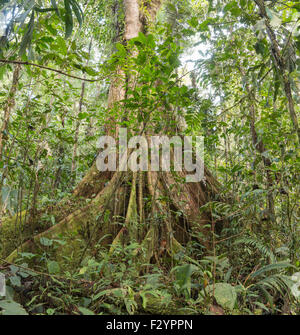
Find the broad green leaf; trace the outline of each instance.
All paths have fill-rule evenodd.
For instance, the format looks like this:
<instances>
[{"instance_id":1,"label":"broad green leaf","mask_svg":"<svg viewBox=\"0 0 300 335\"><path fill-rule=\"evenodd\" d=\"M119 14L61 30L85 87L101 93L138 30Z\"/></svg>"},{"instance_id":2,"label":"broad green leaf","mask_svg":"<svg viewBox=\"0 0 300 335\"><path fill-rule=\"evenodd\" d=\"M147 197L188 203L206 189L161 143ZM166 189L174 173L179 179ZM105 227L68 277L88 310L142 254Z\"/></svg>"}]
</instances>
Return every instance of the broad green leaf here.
<instances>
[{"instance_id":1,"label":"broad green leaf","mask_svg":"<svg viewBox=\"0 0 300 335\"><path fill-rule=\"evenodd\" d=\"M65 38L69 38L72 33L73 27L73 19L71 7L70 2L70 0L64 0L65 8Z\"/></svg>"},{"instance_id":2,"label":"broad green leaf","mask_svg":"<svg viewBox=\"0 0 300 335\"><path fill-rule=\"evenodd\" d=\"M86 267L81 268L79 272L79 274L81 274L82 276L82 274L86 273L86 272L88 269L88 267L84 266Z\"/></svg>"},{"instance_id":3,"label":"broad green leaf","mask_svg":"<svg viewBox=\"0 0 300 335\"><path fill-rule=\"evenodd\" d=\"M19 304L13 301L9 300L2 300L4 301L0 301L0 307L2 310L2 315L28 315L28 314L24 308Z\"/></svg>"},{"instance_id":4,"label":"broad green leaf","mask_svg":"<svg viewBox=\"0 0 300 335\"><path fill-rule=\"evenodd\" d=\"M68 54L67 53L67 49L66 42L61 36L57 36L56 42L57 42L59 49L60 52L64 55Z\"/></svg>"},{"instance_id":5,"label":"broad green leaf","mask_svg":"<svg viewBox=\"0 0 300 335\"><path fill-rule=\"evenodd\" d=\"M40 238L40 243L44 246L51 246L53 243L53 241L47 238L43 237Z\"/></svg>"},{"instance_id":6,"label":"broad green leaf","mask_svg":"<svg viewBox=\"0 0 300 335\"><path fill-rule=\"evenodd\" d=\"M78 3L74 0L70 0L70 3L77 19L81 28L83 21L83 13Z\"/></svg>"},{"instance_id":7,"label":"broad green leaf","mask_svg":"<svg viewBox=\"0 0 300 335\"><path fill-rule=\"evenodd\" d=\"M127 53L125 48L124 45L120 44L122 43L117 43L116 46L117 50L118 50L121 57L126 57Z\"/></svg>"},{"instance_id":8,"label":"broad green leaf","mask_svg":"<svg viewBox=\"0 0 300 335\"><path fill-rule=\"evenodd\" d=\"M50 261L47 263L47 267L50 274L56 274L60 272L60 269L59 264L55 261Z\"/></svg>"},{"instance_id":9,"label":"broad green leaf","mask_svg":"<svg viewBox=\"0 0 300 335\"><path fill-rule=\"evenodd\" d=\"M13 276L9 278L12 285L14 286L21 287L21 281L19 276L15 275L16 276Z\"/></svg>"},{"instance_id":10,"label":"broad green leaf","mask_svg":"<svg viewBox=\"0 0 300 335\"><path fill-rule=\"evenodd\" d=\"M237 299L237 294L234 287L227 283L216 283L214 287L214 296L218 304L222 307L228 309L233 310ZM213 294L213 286L212 284L206 287L206 291L211 295Z\"/></svg>"},{"instance_id":11,"label":"broad green leaf","mask_svg":"<svg viewBox=\"0 0 300 335\"><path fill-rule=\"evenodd\" d=\"M5 73L7 69L8 68L4 65L1 65L0 68L0 80L2 80Z\"/></svg>"},{"instance_id":12,"label":"broad green leaf","mask_svg":"<svg viewBox=\"0 0 300 335\"><path fill-rule=\"evenodd\" d=\"M277 28L279 28L281 26L282 20L279 16L274 13L273 14L272 19L270 21L271 26L276 29Z\"/></svg>"},{"instance_id":13,"label":"broad green leaf","mask_svg":"<svg viewBox=\"0 0 300 335\"><path fill-rule=\"evenodd\" d=\"M196 28L197 28L198 24L198 19L197 17L193 17L187 22L189 23L191 27Z\"/></svg>"},{"instance_id":14,"label":"broad green leaf","mask_svg":"<svg viewBox=\"0 0 300 335\"><path fill-rule=\"evenodd\" d=\"M191 286L191 277L193 272L195 268L195 266L190 264L185 264L185 265L177 267L174 268L176 275L176 280L181 289L187 289L189 293L190 292Z\"/></svg>"}]
</instances>

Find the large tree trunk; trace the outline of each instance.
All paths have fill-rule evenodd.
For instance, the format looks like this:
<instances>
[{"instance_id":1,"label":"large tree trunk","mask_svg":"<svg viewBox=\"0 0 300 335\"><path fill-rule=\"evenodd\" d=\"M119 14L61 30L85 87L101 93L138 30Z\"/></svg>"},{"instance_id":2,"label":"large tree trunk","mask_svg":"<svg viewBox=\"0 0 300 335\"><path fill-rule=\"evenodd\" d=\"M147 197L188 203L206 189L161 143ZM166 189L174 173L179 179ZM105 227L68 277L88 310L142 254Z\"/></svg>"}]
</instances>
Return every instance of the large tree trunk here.
<instances>
[{"instance_id":1,"label":"large tree trunk","mask_svg":"<svg viewBox=\"0 0 300 335\"><path fill-rule=\"evenodd\" d=\"M41 237L53 238L61 234L68 238L68 245L64 246L63 253L76 249L77 238L76 233L84 236L86 241L85 248L78 248L78 260L82 259L89 248L100 240L103 245L110 245L111 253L118 243L127 243L131 241L138 241L142 247L135 252L146 261L153 260L159 262L163 254L171 256L179 250L182 244L190 239L189 230L197 231L202 237L203 242L209 249L209 237L211 233L209 229L203 227L211 222L210 214L199 214L199 208L214 198L218 191L218 184L208 170L205 168L205 179L199 183L187 184L178 184L174 175L169 172L110 172L100 173L94 163L83 179L75 189L72 197L59 204L54 208L47 210L55 216L57 224L29 239L7 257L8 261L12 262L18 256L18 251L31 250L42 247L39 242ZM124 0L125 22L124 38L125 42L137 36L140 31L146 31L145 22L142 23L138 0ZM125 74L120 68L112 80L109 93L108 108L111 108L125 98L126 93L121 78L130 83L133 78L125 78ZM161 4L161 0L153 0L147 4L147 20L154 21ZM106 128L107 133L117 135L119 130L112 129L109 123ZM144 198L151 198L150 206L146 206ZM14 246L10 245L3 252L8 254ZM117 226L116 221L123 217L123 221ZM178 177L186 177L183 171ZM168 202L159 200L168 198ZM183 215L172 214L179 212ZM90 199L87 205L86 199Z\"/></svg>"}]
</instances>

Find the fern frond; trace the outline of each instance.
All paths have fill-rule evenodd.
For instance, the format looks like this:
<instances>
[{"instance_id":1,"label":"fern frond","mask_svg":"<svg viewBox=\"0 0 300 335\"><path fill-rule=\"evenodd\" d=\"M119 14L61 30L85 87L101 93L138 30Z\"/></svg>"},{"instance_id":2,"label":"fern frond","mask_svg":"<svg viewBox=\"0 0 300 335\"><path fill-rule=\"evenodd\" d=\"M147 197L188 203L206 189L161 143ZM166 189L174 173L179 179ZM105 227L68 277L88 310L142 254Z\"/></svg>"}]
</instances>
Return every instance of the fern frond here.
<instances>
[{"instance_id":1,"label":"fern frond","mask_svg":"<svg viewBox=\"0 0 300 335\"><path fill-rule=\"evenodd\" d=\"M269 247L264 244L263 242L253 238L249 237L244 237L246 238L241 238L234 242L235 245L242 244L244 244L250 247L259 251L264 257L269 258L272 263L275 261L275 257L273 252L271 251Z\"/></svg>"},{"instance_id":2,"label":"fern frond","mask_svg":"<svg viewBox=\"0 0 300 335\"><path fill-rule=\"evenodd\" d=\"M266 272L274 270L283 269L290 267L294 267L293 265L287 262L277 262L279 263L275 263L267 265L262 267L258 270L251 274L250 278L253 278L263 274Z\"/></svg>"}]
</instances>

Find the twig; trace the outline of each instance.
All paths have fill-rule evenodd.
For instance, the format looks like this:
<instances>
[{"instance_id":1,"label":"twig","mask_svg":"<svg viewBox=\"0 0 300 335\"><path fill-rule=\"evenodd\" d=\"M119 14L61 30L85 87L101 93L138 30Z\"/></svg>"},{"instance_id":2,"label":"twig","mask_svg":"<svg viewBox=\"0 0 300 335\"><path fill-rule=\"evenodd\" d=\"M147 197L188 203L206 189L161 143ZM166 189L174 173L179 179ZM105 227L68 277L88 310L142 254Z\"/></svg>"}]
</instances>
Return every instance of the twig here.
<instances>
[{"instance_id":1,"label":"twig","mask_svg":"<svg viewBox=\"0 0 300 335\"><path fill-rule=\"evenodd\" d=\"M0 63L11 64L16 64L32 66L47 70L55 72L63 75L68 77L84 81L91 82L97 82L107 77L104 77L96 79L88 79L84 78L74 75L69 74L57 69L52 68L34 63L32 63L25 61L18 61L14 60L0 59Z\"/></svg>"},{"instance_id":2,"label":"twig","mask_svg":"<svg viewBox=\"0 0 300 335\"><path fill-rule=\"evenodd\" d=\"M232 236L231 236L215 242L217 244L228 240L239 236L245 233L243 232L240 233Z\"/></svg>"}]
</instances>

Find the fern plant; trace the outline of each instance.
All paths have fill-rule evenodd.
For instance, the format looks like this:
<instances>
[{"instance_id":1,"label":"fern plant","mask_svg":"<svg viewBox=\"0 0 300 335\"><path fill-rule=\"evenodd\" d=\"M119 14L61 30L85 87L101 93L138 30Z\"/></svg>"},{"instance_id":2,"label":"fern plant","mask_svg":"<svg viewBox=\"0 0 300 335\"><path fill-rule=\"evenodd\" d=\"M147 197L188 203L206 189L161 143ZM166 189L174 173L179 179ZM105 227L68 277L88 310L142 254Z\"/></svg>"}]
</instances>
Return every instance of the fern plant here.
<instances>
[{"instance_id":1,"label":"fern plant","mask_svg":"<svg viewBox=\"0 0 300 335\"><path fill-rule=\"evenodd\" d=\"M291 279L285 275L286 268L295 267L288 262L278 262L263 266L258 269L254 272L249 275L243 284L239 283L241 284L237 287L238 292L243 293L245 305L255 305L260 307L265 306L263 309L268 310L267 306L269 306L272 312L275 313L277 309L275 303L278 296L291 298L290 293L290 289L292 285ZM260 301L258 300L264 298Z\"/></svg>"},{"instance_id":2,"label":"fern plant","mask_svg":"<svg viewBox=\"0 0 300 335\"><path fill-rule=\"evenodd\" d=\"M245 237L239 239L234 242L234 245L238 245L243 244L260 252L262 256L266 257L265 258L269 259L270 263L274 263L275 261L275 256L271 249L264 243L261 241L255 238L251 237Z\"/></svg>"}]
</instances>

